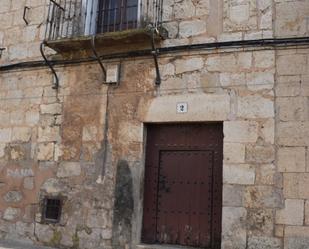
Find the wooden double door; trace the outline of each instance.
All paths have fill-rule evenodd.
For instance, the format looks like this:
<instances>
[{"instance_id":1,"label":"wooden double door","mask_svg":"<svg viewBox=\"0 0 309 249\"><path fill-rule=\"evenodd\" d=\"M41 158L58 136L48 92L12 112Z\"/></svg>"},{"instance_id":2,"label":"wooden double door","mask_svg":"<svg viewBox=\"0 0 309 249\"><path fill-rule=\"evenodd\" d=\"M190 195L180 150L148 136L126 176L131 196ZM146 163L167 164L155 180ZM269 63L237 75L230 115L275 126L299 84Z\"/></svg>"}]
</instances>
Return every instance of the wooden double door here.
<instances>
[{"instance_id":1,"label":"wooden double door","mask_svg":"<svg viewBox=\"0 0 309 249\"><path fill-rule=\"evenodd\" d=\"M145 169L144 200L142 238L142 243L172 244L204 248L220 248L221 240L222 191L223 132L222 123L212 123L208 124L174 124L148 125L147 132L146 162Z\"/></svg>"}]
</instances>

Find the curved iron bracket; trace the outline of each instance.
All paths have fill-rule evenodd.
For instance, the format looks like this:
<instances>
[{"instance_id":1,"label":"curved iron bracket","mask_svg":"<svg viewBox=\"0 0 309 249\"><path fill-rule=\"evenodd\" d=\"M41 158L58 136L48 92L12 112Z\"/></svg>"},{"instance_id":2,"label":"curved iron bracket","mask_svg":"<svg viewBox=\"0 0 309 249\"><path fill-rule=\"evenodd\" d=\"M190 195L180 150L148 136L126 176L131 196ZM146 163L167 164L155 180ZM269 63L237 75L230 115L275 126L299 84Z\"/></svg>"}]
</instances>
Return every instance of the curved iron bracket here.
<instances>
[{"instance_id":1,"label":"curved iron bracket","mask_svg":"<svg viewBox=\"0 0 309 249\"><path fill-rule=\"evenodd\" d=\"M151 29L151 41L152 49L151 53L153 56L155 65L156 73L156 78L155 83L156 85L160 85L161 83L161 78L159 66L158 61L158 49L156 49L155 44L155 33L159 33L157 29L153 27Z\"/></svg>"},{"instance_id":2,"label":"curved iron bracket","mask_svg":"<svg viewBox=\"0 0 309 249\"><path fill-rule=\"evenodd\" d=\"M91 43L91 47L96 60L97 60L102 70L103 74L103 79L105 83L106 81L106 70L99 56L98 55L98 54L95 47L95 36L92 36Z\"/></svg>"},{"instance_id":3,"label":"curved iron bracket","mask_svg":"<svg viewBox=\"0 0 309 249\"><path fill-rule=\"evenodd\" d=\"M45 62L50 69L54 76L53 89L58 89L59 87L59 79L57 74L51 62L49 61L44 53L44 48L46 44L46 43L44 40L40 45L40 51L43 58Z\"/></svg>"}]
</instances>

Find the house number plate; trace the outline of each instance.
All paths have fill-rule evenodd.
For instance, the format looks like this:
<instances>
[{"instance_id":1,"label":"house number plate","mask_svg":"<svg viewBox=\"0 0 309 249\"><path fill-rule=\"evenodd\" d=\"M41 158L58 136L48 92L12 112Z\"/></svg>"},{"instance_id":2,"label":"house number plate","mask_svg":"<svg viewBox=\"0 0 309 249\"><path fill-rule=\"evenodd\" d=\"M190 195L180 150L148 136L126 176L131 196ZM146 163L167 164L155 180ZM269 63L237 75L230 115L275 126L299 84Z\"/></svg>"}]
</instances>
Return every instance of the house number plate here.
<instances>
[{"instance_id":1,"label":"house number plate","mask_svg":"<svg viewBox=\"0 0 309 249\"><path fill-rule=\"evenodd\" d=\"M187 113L188 111L188 103L184 102L179 102L176 107L177 113Z\"/></svg>"}]
</instances>

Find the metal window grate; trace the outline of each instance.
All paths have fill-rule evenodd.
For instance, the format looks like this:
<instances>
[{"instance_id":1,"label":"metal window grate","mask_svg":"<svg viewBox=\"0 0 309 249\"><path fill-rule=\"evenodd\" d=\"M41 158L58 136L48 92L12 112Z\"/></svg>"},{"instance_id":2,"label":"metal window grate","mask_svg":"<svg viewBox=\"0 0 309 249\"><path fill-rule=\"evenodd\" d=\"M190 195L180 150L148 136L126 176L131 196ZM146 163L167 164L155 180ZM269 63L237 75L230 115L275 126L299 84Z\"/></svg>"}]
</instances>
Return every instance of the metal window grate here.
<instances>
[{"instance_id":1,"label":"metal window grate","mask_svg":"<svg viewBox=\"0 0 309 249\"><path fill-rule=\"evenodd\" d=\"M43 221L45 222L52 223L56 223L60 221L62 206L62 200L58 198L46 198L44 199L43 216Z\"/></svg>"},{"instance_id":2,"label":"metal window grate","mask_svg":"<svg viewBox=\"0 0 309 249\"><path fill-rule=\"evenodd\" d=\"M49 8L47 14L47 23L46 27L45 40L53 40L98 34L102 33L111 32L123 31L132 29L143 28L150 25L158 29L162 22L163 0L50 0Z\"/></svg>"}]
</instances>

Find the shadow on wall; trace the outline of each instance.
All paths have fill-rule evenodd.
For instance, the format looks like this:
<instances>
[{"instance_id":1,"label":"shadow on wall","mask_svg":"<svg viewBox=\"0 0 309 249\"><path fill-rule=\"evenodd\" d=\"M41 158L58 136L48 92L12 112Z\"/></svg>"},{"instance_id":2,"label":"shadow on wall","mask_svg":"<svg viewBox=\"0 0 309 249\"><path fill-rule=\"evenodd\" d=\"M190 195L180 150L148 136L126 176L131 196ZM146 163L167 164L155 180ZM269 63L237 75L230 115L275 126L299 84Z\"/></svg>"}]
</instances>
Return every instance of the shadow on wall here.
<instances>
[{"instance_id":1,"label":"shadow on wall","mask_svg":"<svg viewBox=\"0 0 309 249\"><path fill-rule=\"evenodd\" d=\"M114 249L126 249L130 248L131 241L132 219L134 205L133 196L133 185L131 172L128 164L126 160L121 160L118 162L117 169L116 181L115 192L115 198L113 218L113 231L112 244Z\"/></svg>"}]
</instances>

